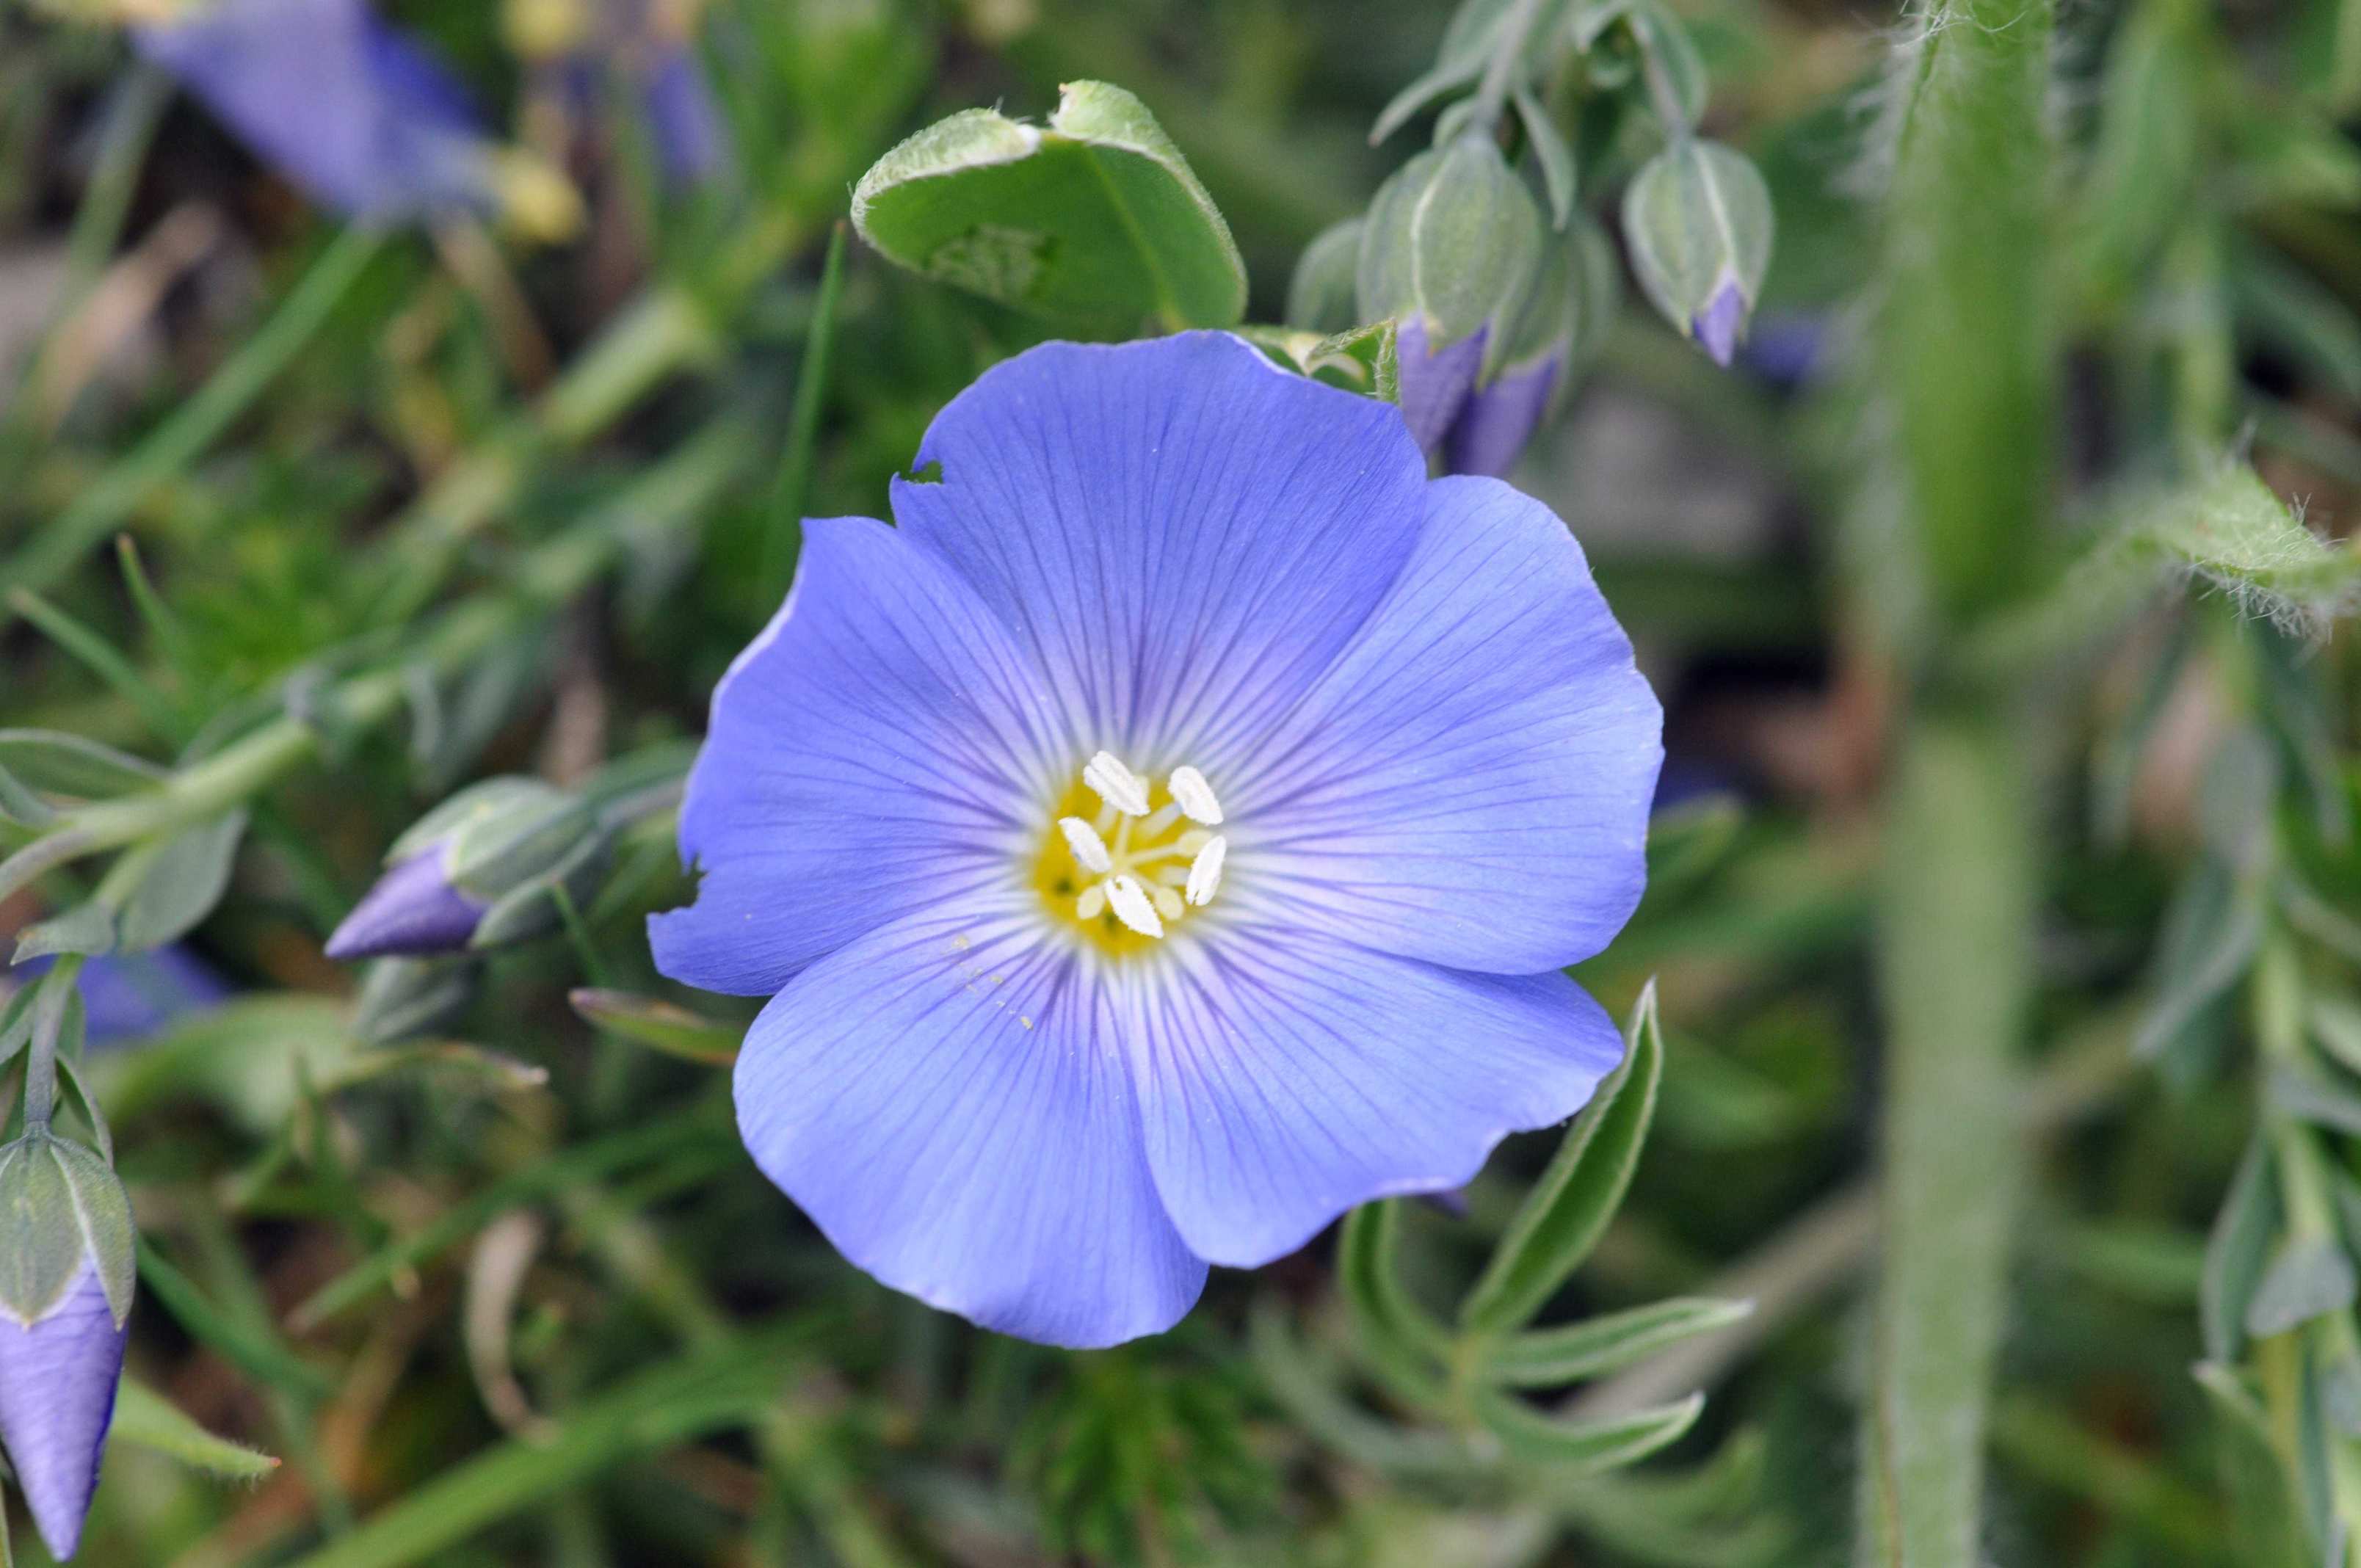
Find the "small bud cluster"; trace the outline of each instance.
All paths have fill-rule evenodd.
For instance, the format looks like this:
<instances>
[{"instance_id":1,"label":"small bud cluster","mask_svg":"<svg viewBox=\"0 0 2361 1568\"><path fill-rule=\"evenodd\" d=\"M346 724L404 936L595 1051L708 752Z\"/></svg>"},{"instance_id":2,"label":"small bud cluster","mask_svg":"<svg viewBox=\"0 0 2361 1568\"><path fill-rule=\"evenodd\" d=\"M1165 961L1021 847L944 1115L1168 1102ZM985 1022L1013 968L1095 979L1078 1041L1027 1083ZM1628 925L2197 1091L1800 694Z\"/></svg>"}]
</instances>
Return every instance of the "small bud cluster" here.
<instances>
[{"instance_id":1,"label":"small bud cluster","mask_svg":"<svg viewBox=\"0 0 2361 1568\"><path fill-rule=\"evenodd\" d=\"M1719 364L1729 365L1742 339L1767 268L1773 228L1772 204L1761 176L1741 155L1693 133L1708 93L1705 72L1681 23L1659 4L1565 11L1468 5L1451 27L1441 63L1380 116L1380 137L1450 86L1483 77L1476 97L1448 105L1437 118L1435 147L1414 156L1383 184L1367 213L1325 230L1304 251L1289 295L1291 325L1333 334L1364 322L1393 321L1400 407L1422 448L1448 472L1504 476L1602 343L1621 302L1621 270L1605 229L1575 204L1576 155L1533 89L1570 49L1587 68L1575 75L1617 113L1584 118L1615 127L1598 137L1597 160L1611 168L1623 141L1622 95L1645 104L1660 124L1665 145L1629 179L1621 208L1623 240L1646 298ZM1529 155L1514 166L1503 147L1521 147Z\"/></svg>"}]
</instances>

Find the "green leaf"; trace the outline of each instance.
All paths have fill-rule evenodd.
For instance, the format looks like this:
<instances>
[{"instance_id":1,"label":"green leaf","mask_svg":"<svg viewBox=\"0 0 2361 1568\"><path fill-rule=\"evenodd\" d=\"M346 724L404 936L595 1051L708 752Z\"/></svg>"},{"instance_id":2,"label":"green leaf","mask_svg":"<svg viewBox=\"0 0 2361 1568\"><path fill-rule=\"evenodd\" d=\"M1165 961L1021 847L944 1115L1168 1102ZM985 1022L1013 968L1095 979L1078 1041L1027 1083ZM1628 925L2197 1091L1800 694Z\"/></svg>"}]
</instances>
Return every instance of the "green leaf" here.
<instances>
[{"instance_id":1,"label":"green leaf","mask_svg":"<svg viewBox=\"0 0 2361 1568\"><path fill-rule=\"evenodd\" d=\"M2289 1116L2351 1136L2361 1137L2361 1096L2324 1077L2301 1069L2283 1065L2274 1069L2267 1081L2264 1099L2269 1107Z\"/></svg>"},{"instance_id":2,"label":"green leaf","mask_svg":"<svg viewBox=\"0 0 2361 1568\"><path fill-rule=\"evenodd\" d=\"M2248 1148L2209 1234L2200 1292L2201 1323L2208 1361L2225 1365L2234 1363L2242 1348L2247 1310L2281 1220L2280 1202L2265 1143L2258 1137Z\"/></svg>"},{"instance_id":3,"label":"green leaf","mask_svg":"<svg viewBox=\"0 0 2361 1568\"><path fill-rule=\"evenodd\" d=\"M1569 1130L1556 1155L1508 1227L1504 1238L1461 1308L1462 1326L1475 1333L1501 1333L1522 1324L1544 1305L1594 1246L1624 1196L1653 1119L1663 1067L1663 1046L1653 981L1642 993L1626 1029L1626 1057Z\"/></svg>"},{"instance_id":4,"label":"green leaf","mask_svg":"<svg viewBox=\"0 0 2361 1568\"><path fill-rule=\"evenodd\" d=\"M2265 916L2257 889L2211 857L2188 876L2168 913L2154 967L2156 990L2135 1036L2134 1053L2146 1058L2159 1055L2200 1013L2232 987L2250 966L2261 938Z\"/></svg>"},{"instance_id":5,"label":"green leaf","mask_svg":"<svg viewBox=\"0 0 2361 1568\"><path fill-rule=\"evenodd\" d=\"M1397 1261L1400 1201L1387 1200L1356 1208L1345 1220L1337 1259L1340 1284L1370 1363L1398 1390L1412 1399L1432 1400L1442 1387L1437 1365L1449 1339L1444 1332L1402 1288Z\"/></svg>"},{"instance_id":6,"label":"green leaf","mask_svg":"<svg viewBox=\"0 0 2361 1568\"><path fill-rule=\"evenodd\" d=\"M27 926L18 935L12 962L19 965L35 959L67 954L98 957L114 949L117 942L115 916L103 905L92 901L79 905L48 920Z\"/></svg>"},{"instance_id":7,"label":"green leaf","mask_svg":"<svg viewBox=\"0 0 2361 1568\"><path fill-rule=\"evenodd\" d=\"M226 891L236 854L247 825L247 814L240 808L181 832L158 850L124 903L117 923L118 940L124 950L139 951L161 947L184 936L210 915Z\"/></svg>"},{"instance_id":8,"label":"green leaf","mask_svg":"<svg viewBox=\"0 0 2361 1568\"><path fill-rule=\"evenodd\" d=\"M165 770L138 758L79 736L39 729L0 729L0 766L32 791L84 800L105 799L153 787L166 776Z\"/></svg>"},{"instance_id":9,"label":"green leaf","mask_svg":"<svg viewBox=\"0 0 2361 1568\"><path fill-rule=\"evenodd\" d=\"M111 1439L161 1453L191 1468L230 1480L251 1482L267 1478L280 1467L280 1460L207 1431L145 1384L126 1375L119 1385Z\"/></svg>"},{"instance_id":10,"label":"green leaf","mask_svg":"<svg viewBox=\"0 0 2361 1568\"><path fill-rule=\"evenodd\" d=\"M1478 1390L1474 1399L1477 1416L1513 1457L1531 1464L1595 1472L1630 1464L1677 1441L1694 1425L1706 1402L1701 1391L1672 1404L1654 1407L1628 1415L1577 1422L1554 1419L1514 1396L1496 1390Z\"/></svg>"},{"instance_id":11,"label":"green leaf","mask_svg":"<svg viewBox=\"0 0 2361 1568\"><path fill-rule=\"evenodd\" d=\"M1510 1387L1556 1387L1619 1369L1680 1341L1738 1322L1752 1313L1752 1302L1689 1298L1669 1299L1559 1327L1513 1335L1488 1348L1481 1371L1490 1380Z\"/></svg>"},{"instance_id":12,"label":"green leaf","mask_svg":"<svg viewBox=\"0 0 2361 1568\"><path fill-rule=\"evenodd\" d=\"M2115 537L2113 547L2129 563L2152 563L2192 576L2232 598L2248 612L2286 625L2314 626L2351 613L2361 602L2361 540L2332 543L2306 527L2300 517L2245 464L2223 464L2191 485L2150 495L2135 509L2135 521Z\"/></svg>"},{"instance_id":13,"label":"green leaf","mask_svg":"<svg viewBox=\"0 0 2361 1568\"><path fill-rule=\"evenodd\" d=\"M2355 1267L2338 1243L2326 1237L2292 1241L2281 1250L2256 1287L2245 1315L2245 1328L2253 1337L2267 1338L2282 1333L2323 1314L2349 1307L2356 1297Z\"/></svg>"},{"instance_id":14,"label":"green leaf","mask_svg":"<svg viewBox=\"0 0 2361 1568\"><path fill-rule=\"evenodd\" d=\"M1316 335L1341 332L1356 324L1356 278L1363 220L1358 216L1339 221L1321 232L1303 248L1290 284L1286 311L1287 324L1306 334Z\"/></svg>"},{"instance_id":15,"label":"green leaf","mask_svg":"<svg viewBox=\"0 0 2361 1568\"><path fill-rule=\"evenodd\" d=\"M865 241L901 265L1069 329L1095 335L1126 335L1150 318L1169 328L1233 325L1243 317L1246 297L1245 267L1226 224L1180 152L1139 99L1108 83L1085 81L1066 84L1058 111L1038 129L985 109L966 110L920 132L887 153L862 177L852 196L852 220Z\"/></svg>"},{"instance_id":16,"label":"green leaf","mask_svg":"<svg viewBox=\"0 0 2361 1568\"><path fill-rule=\"evenodd\" d=\"M709 1066L725 1066L736 1060L744 1033L742 1026L709 1018L661 1000L612 990L583 988L569 992L569 1003L578 1014L593 1025L664 1053Z\"/></svg>"}]
</instances>

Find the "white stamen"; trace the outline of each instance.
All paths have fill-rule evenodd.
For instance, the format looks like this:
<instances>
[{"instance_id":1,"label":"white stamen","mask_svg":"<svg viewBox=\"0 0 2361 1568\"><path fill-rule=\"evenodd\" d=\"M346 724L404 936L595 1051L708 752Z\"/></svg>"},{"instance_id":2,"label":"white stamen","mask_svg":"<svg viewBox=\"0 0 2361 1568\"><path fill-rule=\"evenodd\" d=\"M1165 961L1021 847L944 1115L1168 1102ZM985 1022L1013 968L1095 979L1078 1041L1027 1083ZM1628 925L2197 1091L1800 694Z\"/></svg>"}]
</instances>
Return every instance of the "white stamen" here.
<instances>
[{"instance_id":1,"label":"white stamen","mask_svg":"<svg viewBox=\"0 0 2361 1568\"><path fill-rule=\"evenodd\" d=\"M1082 772L1085 784L1125 815L1137 817L1147 815L1148 808L1148 784L1111 753L1103 750L1094 754Z\"/></svg>"},{"instance_id":2,"label":"white stamen","mask_svg":"<svg viewBox=\"0 0 2361 1568\"><path fill-rule=\"evenodd\" d=\"M1159 915L1166 920L1178 920L1185 911L1181 895L1168 886L1159 885L1150 890L1153 904Z\"/></svg>"},{"instance_id":3,"label":"white stamen","mask_svg":"<svg viewBox=\"0 0 2361 1568\"><path fill-rule=\"evenodd\" d=\"M1157 870L1156 881L1162 885L1177 889L1185 887L1189 873L1187 868L1177 866L1167 866Z\"/></svg>"},{"instance_id":4,"label":"white stamen","mask_svg":"<svg viewBox=\"0 0 2361 1568\"><path fill-rule=\"evenodd\" d=\"M1163 925L1142 883L1134 876L1125 874L1116 876L1101 884L1106 889L1109 903L1122 923L1136 932L1156 938L1163 937Z\"/></svg>"},{"instance_id":5,"label":"white stamen","mask_svg":"<svg viewBox=\"0 0 2361 1568\"><path fill-rule=\"evenodd\" d=\"M1187 883L1187 900L1189 904L1201 906L1209 903L1219 889L1226 850L1226 839L1216 835L1209 840L1198 853L1190 869Z\"/></svg>"},{"instance_id":6,"label":"white stamen","mask_svg":"<svg viewBox=\"0 0 2361 1568\"><path fill-rule=\"evenodd\" d=\"M1192 857L1202 850L1215 836L1202 828L1192 828L1180 835L1175 842L1175 848L1184 854Z\"/></svg>"},{"instance_id":7,"label":"white stamen","mask_svg":"<svg viewBox=\"0 0 2361 1568\"><path fill-rule=\"evenodd\" d=\"M1104 912L1107 902L1106 888L1104 883L1093 883L1082 891L1076 903L1076 917L1084 922L1094 921Z\"/></svg>"},{"instance_id":8,"label":"white stamen","mask_svg":"<svg viewBox=\"0 0 2361 1568\"><path fill-rule=\"evenodd\" d=\"M1185 765L1174 770L1170 777L1169 787L1174 799L1191 820L1210 826L1220 825L1224 820L1224 814L1217 798L1202 772L1193 766Z\"/></svg>"},{"instance_id":9,"label":"white stamen","mask_svg":"<svg viewBox=\"0 0 2361 1568\"><path fill-rule=\"evenodd\" d=\"M1113 863L1108 849L1093 826L1081 817L1066 817L1058 821L1075 860L1092 873L1102 876L1111 872Z\"/></svg>"}]
</instances>

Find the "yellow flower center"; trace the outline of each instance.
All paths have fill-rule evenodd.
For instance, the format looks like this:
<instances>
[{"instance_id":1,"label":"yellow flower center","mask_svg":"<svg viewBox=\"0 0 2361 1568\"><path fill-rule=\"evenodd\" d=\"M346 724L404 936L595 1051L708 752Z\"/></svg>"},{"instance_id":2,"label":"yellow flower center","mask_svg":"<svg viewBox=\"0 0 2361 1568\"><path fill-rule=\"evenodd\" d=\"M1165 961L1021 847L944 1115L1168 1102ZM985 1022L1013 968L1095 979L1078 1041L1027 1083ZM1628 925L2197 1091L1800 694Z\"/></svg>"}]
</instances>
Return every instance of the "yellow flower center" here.
<instances>
[{"instance_id":1,"label":"yellow flower center","mask_svg":"<svg viewBox=\"0 0 2361 1568\"><path fill-rule=\"evenodd\" d=\"M1225 838L1212 830L1223 820L1220 807L1202 774L1193 768L1178 769L1161 784L1137 775L1109 753L1101 751L1055 806L1034 869L1034 883L1049 912L1109 957L1126 958L1149 950L1175 927L1213 900L1218 891L1227 846Z\"/></svg>"}]
</instances>

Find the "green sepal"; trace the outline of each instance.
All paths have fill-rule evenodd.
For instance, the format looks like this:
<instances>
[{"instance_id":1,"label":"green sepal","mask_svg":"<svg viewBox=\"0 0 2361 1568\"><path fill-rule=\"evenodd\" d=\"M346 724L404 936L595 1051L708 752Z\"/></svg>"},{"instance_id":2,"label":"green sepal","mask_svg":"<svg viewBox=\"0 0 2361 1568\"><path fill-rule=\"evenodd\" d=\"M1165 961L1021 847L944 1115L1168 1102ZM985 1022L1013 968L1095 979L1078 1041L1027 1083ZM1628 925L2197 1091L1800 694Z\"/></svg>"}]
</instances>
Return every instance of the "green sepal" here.
<instances>
[{"instance_id":1,"label":"green sepal","mask_svg":"<svg viewBox=\"0 0 2361 1568\"><path fill-rule=\"evenodd\" d=\"M1508 320L1523 301L1541 259L1543 221L1530 194L1488 137L1466 135L1410 159L1380 188L1365 222L1356 272L1357 313L1367 321L1391 317L1422 323L1431 353Z\"/></svg>"},{"instance_id":2,"label":"green sepal","mask_svg":"<svg viewBox=\"0 0 2361 1568\"><path fill-rule=\"evenodd\" d=\"M1127 335L1150 318L1170 328L1229 326L1242 319L1246 301L1246 269L1227 225L1176 146L1137 96L1108 83L1084 81L1065 84L1058 110L1038 128L987 109L966 110L917 134L879 159L855 187L851 214L862 238L895 262L1068 329L1093 335Z\"/></svg>"},{"instance_id":3,"label":"green sepal","mask_svg":"<svg viewBox=\"0 0 2361 1568\"><path fill-rule=\"evenodd\" d=\"M98 1276L117 1327L123 1326L129 1314L137 1282L137 1238L127 1195L112 1168L94 1151L74 1141L52 1137L47 1144L62 1171L71 1194L74 1215L88 1255Z\"/></svg>"},{"instance_id":4,"label":"green sepal","mask_svg":"<svg viewBox=\"0 0 2361 1568\"><path fill-rule=\"evenodd\" d=\"M2245 1314L2245 1330L2257 1339L2286 1332L2322 1315L2349 1308L2356 1297L2356 1277L2353 1264L2337 1241L2324 1237L2291 1241L2275 1256L2255 1288Z\"/></svg>"},{"instance_id":5,"label":"green sepal","mask_svg":"<svg viewBox=\"0 0 2361 1568\"><path fill-rule=\"evenodd\" d=\"M587 904L607 865L611 841L601 833L577 840L566 858L527 881L514 886L495 899L478 925L468 946L478 951L522 941L555 927L562 920L555 894L561 888L579 905Z\"/></svg>"},{"instance_id":6,"label":"green sepal","mask_svg":"<svg viewBox=\"0 0 2361 1568\"><path fill-rule=\"evenodd\" d=\"M366 972L353 1011L352 1033L367 1045L384 1046L434 1032L456 1017L474 1000L480 976L479 962L470 958L386 958L373 961Z\"/></svg>"},{"instance_id":7,"label":"green sepal","mask_svg":"<svg viewBox=\"0 0 2361 1568\"><path fill-rule=\"evenodd\" d=\"M506 775L484 780L453 795L422 817L392 842L384 858L388 866L410 860L431 846L456 838L463 829L529 806L544 806L563 798L563 793L538 779Z\"/></svg>"},{"instance_id":8,"label":"green sepal","mask_svg":"<svg viewBox=\"0 0 2361 1568\"><path fill-rule=\"evenodd\" d=\"M127 1198L113 1171L100 1157L82 1146L37 1130L0 1150L0 1313L28 1328L51 1314L88 1266L95 1270L118 1328L127 1318L136 1279L135 1240Z\"/></svg>"},{"instance_id":9,"label":"green sepal","mask_svg":"<svg viewBox=\"0 0 2361 1568\"><path fill-rule=\"evenodd\" d=\"M1303 249L1290 284L1285 318L1290 327L1319 335L1339 332L1357 324L1356 278L1363 219L1356 215L1323 229Z\"/></svg>"},{"instance_id":10,"label":"green sepal","mask_svg":"<svg viewBox=\"0 0 2361 1568\"><path fill-rule=\"evenodd\" d=\"M1626 190L1622 210L1624 231L1634 271L1652 303L1686 337L1717 293L1726 283L1735 283L1750 313L1759 294L1773 245L1773 213L1768 187L1752 161L1725 146L1682 136L1642 167Z\"/></svg>"}]
</instances>

